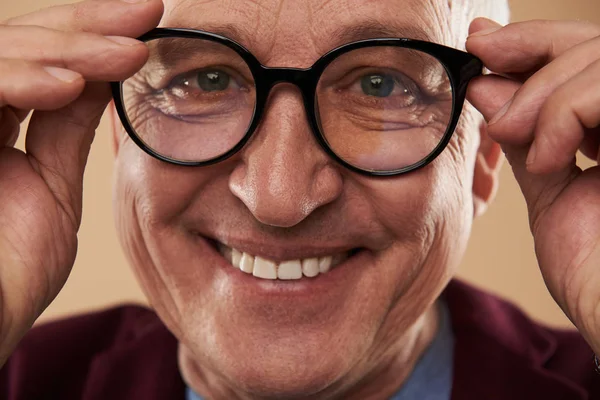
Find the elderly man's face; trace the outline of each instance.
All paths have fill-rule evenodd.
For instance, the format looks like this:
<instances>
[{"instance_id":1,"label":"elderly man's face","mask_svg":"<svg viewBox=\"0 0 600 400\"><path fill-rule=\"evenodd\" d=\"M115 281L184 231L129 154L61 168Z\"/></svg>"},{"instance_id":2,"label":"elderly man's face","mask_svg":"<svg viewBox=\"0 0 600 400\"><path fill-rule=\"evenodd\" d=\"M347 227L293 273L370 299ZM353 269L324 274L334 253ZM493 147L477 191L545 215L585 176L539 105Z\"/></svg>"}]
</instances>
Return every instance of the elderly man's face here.
<instances>
[{"instance_id":1,"label":"elderly man's face","mask_svg":"<svg viewBox=\"0 0 600 400\"><path fill-rule=\"evenodd\" d=\"M118 144L115 201L119 233L141 284L156 311L178 338L204 375L212 374L237 388L254 393L305 394L329 388L340 390L378 365L389 363L408 345L401 339L421 323L461 258L473 216L472 179L479 135L470 113L464 116L448 148L430 165L412 173L391 178L375 178L358 175L337 164L318 145L310 131L299 90L288 84L274 87L262 120L251 142L233 158L210 167L188 168L161 163L142 152L119 127L116 137ZM398 36L416 36L439 43L456 45L450 33L450 13L446 0L367 1L363 0L297 1L269 0L175 0L165 1L166 12L161 26L197 28L222 33L242 43L266 66L307 67L327 51L343 43L343 31L370 37L378 36L372 21L396 31ZM291 281L259 279L234 268L217 250L216 242L271 260L279 261L331 256L342 262L323 275Z\"/></svg>"}]
</instances>

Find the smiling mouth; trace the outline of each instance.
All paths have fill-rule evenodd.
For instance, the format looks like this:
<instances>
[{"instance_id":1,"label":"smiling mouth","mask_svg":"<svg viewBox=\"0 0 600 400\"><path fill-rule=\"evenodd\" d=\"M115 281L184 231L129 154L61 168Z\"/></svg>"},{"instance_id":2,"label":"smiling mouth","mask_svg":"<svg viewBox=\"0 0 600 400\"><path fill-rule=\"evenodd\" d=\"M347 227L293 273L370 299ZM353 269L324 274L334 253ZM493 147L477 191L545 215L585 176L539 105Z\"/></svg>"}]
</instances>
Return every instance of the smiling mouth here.
<instances>
[{"instance_id":1,"label":"smiling mouth","mask_svg":"<svg viewBox=\"0 0 600 400\"><path fill-rule=\"evenodd\" d=\"M315 257L282 261L283 262L276 262L260 256L250 254L225 245L217 241L216 245L218 251L233 267L253 276L257 278L271 280L298 280L306 278L314 278L321 274L326 273L339 265L360 251L360 249L356 249L338 254L319 257Z\"/></svg>"}]
</instances>

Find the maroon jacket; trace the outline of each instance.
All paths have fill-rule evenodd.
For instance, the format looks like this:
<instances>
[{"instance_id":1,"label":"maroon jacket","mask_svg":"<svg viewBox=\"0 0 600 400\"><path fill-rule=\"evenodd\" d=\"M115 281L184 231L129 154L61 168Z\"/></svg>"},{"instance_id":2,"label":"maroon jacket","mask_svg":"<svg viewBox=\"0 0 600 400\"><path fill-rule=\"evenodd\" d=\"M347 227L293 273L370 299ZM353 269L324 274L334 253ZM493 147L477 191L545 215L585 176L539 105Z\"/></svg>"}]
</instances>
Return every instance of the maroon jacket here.
<instances>
[{"instance_id":1,"label":"maroon jacket","mask_svg":"<svg viewBox=\"0 0 600 400\"><path fill-rule=\"evenodd\" d=\"M138 306L124 306L105 311L72 318L36 327L28 333L0 373L0 399L13 400L185 400L185 386L179 374L177 364L177 341L152 311ZM453 400L569 400L600 399L600 375L594 372L593 352L577 332L551 329L536 324L515 307L504 301L455 280L450 283L444 294L450 310L455 338Z\"/></svg>"}]
</instances>

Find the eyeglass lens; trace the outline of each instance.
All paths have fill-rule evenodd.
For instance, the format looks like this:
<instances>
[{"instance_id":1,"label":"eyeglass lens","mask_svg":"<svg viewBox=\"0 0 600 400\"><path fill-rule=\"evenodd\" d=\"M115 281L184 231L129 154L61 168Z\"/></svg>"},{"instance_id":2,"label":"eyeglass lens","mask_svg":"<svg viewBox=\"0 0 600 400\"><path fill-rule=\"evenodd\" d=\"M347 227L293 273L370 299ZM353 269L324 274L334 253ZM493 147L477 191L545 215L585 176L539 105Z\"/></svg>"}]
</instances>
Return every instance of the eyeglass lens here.
<instances>
[{"instance_id":1,"label":"eyeglass lens","mask_svg":"<svg viewBox=\"0 0 600 400\"><path fill-rule=\"evenodd\" d=\"M343 54L325 68L317 85L314 111L323 137L333 152L349 164L364 170L387 171L407 167L424 159L435 150L444 137L451 120L453 104L452 87L445 69L437 59L423 52L395 46L363 47ZM139 72L123 83L122 95L125 113L138 138L156 153L175 160L187 162L202 162L221 156L237 145L246 134L253 118L256 104L256 86L250 69L240 55L225 45L209 40L190 38L161 38L146 42L150 52L149 60Z\"/></svg>"},{"instance_id":2,"label":"eyeglass lens","mask_svg":"<svg viewBox=\"0 0 600 400\"><path fill-rule=\"evenodd\" d=\"M180 161L199 162L218 157L233 148L245 135L253 117L256 100L255 83L248 65L235 51L224 45L208 40L184 38L162 38L147 42L150 54L148 61L140 71L123 83L123 98L124 108L131 125L137 135L146 145L159 154Z\"/></svg>"},{"instance_id":3,"label":"eyeglass lens","mask_svg":"<svg viewBox=\"0 0 600 400\"><path fill-rule=\"evenodd\" d=\"M340 158L360 169L378 171L390 171L410 166L426 158L441 142L451 121L453 100L451 84L444 67L437 59L425 53L401 47L383 46L362 48L345 53L333 61L324 71L318 84L316 94L316 105L322 133L329 145Z\"/></svg>"}]
</instances>

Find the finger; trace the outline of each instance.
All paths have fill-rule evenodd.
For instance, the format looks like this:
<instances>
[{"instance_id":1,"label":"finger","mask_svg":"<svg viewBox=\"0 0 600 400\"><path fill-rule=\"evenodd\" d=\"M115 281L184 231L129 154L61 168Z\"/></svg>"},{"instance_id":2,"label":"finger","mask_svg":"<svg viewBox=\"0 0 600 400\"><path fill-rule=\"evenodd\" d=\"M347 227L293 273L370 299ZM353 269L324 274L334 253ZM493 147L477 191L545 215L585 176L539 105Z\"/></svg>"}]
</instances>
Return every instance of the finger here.
<instances>
[{"instance_id":1,"label":"finger","mask_svg":"<svg viewBox=\"0 0 600 400\"><path fill-rule=\"evenodd\" d=\"M73 227L77 229L81 221L82 191L83 175L91 144L102 114L110 99L110 86L105 83L88 83L79 98L60 109L53 111L35 111L32 116L26 138L25 148L32 161L32 164L44 179L57 200L71 220Z\"/></svg>"},{"instance_id":2,"label":"finger","mask_svg":"<svg viewBox=\"0 0 600 400\"><path fill-rule=\"evenodd\" d=\"M502 149L527 202L530 215L531 230L534 230L539 214L555 199L570 180L579 173L576 166L572 165L554 173L543 175L533 174L526 169L526 160L529 148L528 144L524 146L505 141L500 141L494 136L492 131L488 131L492 139L502 144ZM467 94L467 98L484 116L488 120L496 114L499 109L506 106L516 92L522 85L518 82L494 75L476 77L470 82Z\"/></svg>"},{"instance_id":3,"label":"finger","mask_svg":"<svg viewBox=\"0 0 600 400\"><path fill-rule=\"evenodd\" d=\"M469 84L467 94L467 100L483 114L484 118L488 121L494 117L502 107L504 107L512 98L517 91L523 84L497 75L486 75L474 78Z\"/></svg>"},{"instance_id":4,"label":"finger","mask_svg":"<svg viewBox=\"0 0 600 400\"><path fill-rule=\"evenodd\" d=\"M544 213L555 201L569 184L582 173L574 161L562 169L544 174L533 173L528 170L526 162L529 150L529 146L523 146L503 145L502 147L506 158L512 169L513 173L526 201L529 214L530 227L533 233L537 231L540 218Z\"/></svg>"},{"instance_id":5,"label":"finger","mask_svg":"<svg viewBox=\"0 0 600 400\"><path fill-rule=\"evenodd\" d=\"M60 108L77 98L83 89L85 83L81 75L75 72L55 67L44 67L36 63L19 60L8 60L0 59L0 107L8 105L21 109L40 109L44 110Z\"/></svg>"},{"instance_id":6,"label":"finger","mask_svg":"<svg viewBox=\"0 0 600 400\"><path fill-rule=\"evenodd\" d=\"M77 3L52 7L7 20L6 25L35 25L63 31L93 32L103 35L113 35L133 37L137 37L158 25L163 12L163 4L161 0L131 1L109 0L104 1L90 0Z\"/></svg>"},{"instance_id":7,"label":"finger","mask_svg":"<svg viewBox=\"0 0 600 400\"><path fill-rule=\"evenodd\" d=\"M570 170L558 172L551 176L540 177L527 171L525 163L529 146L523 146L506 141L502 142L492 135L492 131L487 131L492 139L502 144L502 148L508 161L529 205L531 210L544 203L544 199L554 198L558 193L558 188L562 188L562 182L566 182L572 172ZM467 94L467 98L484 116L488 120L494 116L500 108L505 107L510 101L515 93L522 85L518 82L494 75L476 77L470 82ZM540 195L546 193L545 197Z\"/></svg>"},{"instance_id":8,"label":"finger","mask_svg":"<svg viewBox=\"0 0 600 400\"><path fill-rule=\"evenodd\" d=\"M476 34L481 36L482 35L494 32L503 27L504 26L492 20L485 18L475 18L469 26L469 37ZM513 74L511 73L505 73L495 72L495 74L517 80L523 82L526 80L527 76L520 73ZM485 69L489 71L488 67Z\"/></svg>"},{"instance_id":9,"label":"finger","mask_svg":"<svg viewBox=\"0 0 600 400\"><path fill-rule=\"evenodd\" d=\"M490 133L502 141L517 143L524 145L530 143L533 139L533 133L538 120L540 111L550 95L560 86L594 62L600 59L600 37L580 44L565 52L553 62L543 68L526 81L515 96L511 104L499 112L490 122Z\"/></svg>"},{"instance_id":10,"label":"finger","mask_svg":"<svg viewBox=\"0 0 600 400\"><path fill-rule=\"evenodd\" d=\"M529 172L546 173L557 171L572 163L577 151L581 146L587 133L596 140L600 133L600 84L598 80L600 74L600 59L583 71L555 90L542 107L534 134L534 138L527 161ZM598 148L594 153L598 154ZM592 153L595 151L587 149Z\"/></svg>"},{"instance_id":11,"label":"finger","mask_svg":"<svg viewBox=\"0 0 600 400\"><path fill-rule=\"evenodd\" d=\"M74 34L41 27L27 26L0 26L0 57L33 61L46 65L50 65L79 72L87 80L116 81L124 79L132 75L144 65L148 56L148 49L143 43L132 38L120 37L107 37L90 33L80 33Z\"/></svg>"},{"instance_id":12,"label":"finger","mask_svg":"<svg viewBox=\"0 0 600 400\"><path fill-rule=\"evenodd\" d=\"M487 18L480 17L474 19L470 24L468 30L469 36L474 35L472 34L478 33L480 36L489 33L491 33L503 27L504 26L495 21Z\"/></svg>"},{"instance_id":13,"label":"finger","mask_svg":"<svg viewBox=\"0 0 600 400\"><path fill-rule=\"evenodd\" d=\"M591 39L600 36L600 27L591 23L576 21L531 21L511 24L498 28L497 24L490 30L486 28L476 33L476 29L483 25L487 27L492 24L478 19L473 21L471 30L475 33L468 37L466 45L467 50L481 59L487 68L498 73L530 73L539 69L560 56L574 46Z\"/></svg>"}]
</instances>

